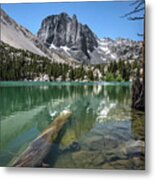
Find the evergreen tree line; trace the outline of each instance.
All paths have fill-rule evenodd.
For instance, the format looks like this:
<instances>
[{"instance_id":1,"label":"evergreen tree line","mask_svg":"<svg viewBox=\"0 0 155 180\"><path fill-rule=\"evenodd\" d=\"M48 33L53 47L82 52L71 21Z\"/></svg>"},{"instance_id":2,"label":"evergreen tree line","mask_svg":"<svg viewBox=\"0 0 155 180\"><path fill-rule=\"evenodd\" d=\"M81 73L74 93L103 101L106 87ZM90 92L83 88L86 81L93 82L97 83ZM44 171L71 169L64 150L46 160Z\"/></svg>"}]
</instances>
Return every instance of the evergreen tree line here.
<instances>
[{"instance_id":1,"label":"evergreen tree line","mask_svg":"<svg viewBox=\"0 0 155 180\"><path fill-rule=\"evenodd\" d=\"M139 64L136 60L131 64L127 61L115 61L108 64L92 65L87 66L85 65L70 66L66 64L52 62L52 60L35 54L28 51L23 50L14 48L4 43L0 42L0 52L1 56L0 61L0 81L6 81L13 80L11 81L26 80L33 80L37 77L44 74L48 75L50 81L57 81L58 79L61 81L76 81L74 80L83 81L83 80L90 81L100 81L98 80L107 81L129 81L130 76L136 72L132 72L134 70L138 71L135 73L138 73L140 68ZM98 71L95 73L96 69Z\"/></svg>"}]
</instances>

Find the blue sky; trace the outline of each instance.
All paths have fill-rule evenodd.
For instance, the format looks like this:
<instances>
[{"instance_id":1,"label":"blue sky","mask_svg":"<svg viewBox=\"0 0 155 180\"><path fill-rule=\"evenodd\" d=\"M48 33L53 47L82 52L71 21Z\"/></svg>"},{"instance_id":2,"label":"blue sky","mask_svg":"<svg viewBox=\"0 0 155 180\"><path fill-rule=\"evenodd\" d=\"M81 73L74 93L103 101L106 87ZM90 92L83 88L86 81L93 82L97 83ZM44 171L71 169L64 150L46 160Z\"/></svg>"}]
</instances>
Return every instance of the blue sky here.
<instances>
[{"instance_id":1,"label":"blue sky","mask_svg":"<svg viewBox=\"0 0 155 180\"><path fill-rule=\"evenodd\" d=\"M137 33L143 33L143 21L129 21L124 18L119 17L132 10L132 7L130 6L131 2L117 2L90 2L58 3L36 3L28 4L30 3L22 4L3 4L2 7L12 18L22 25L28 29L34 34L36 34L41 25L41 21L47 16L54 14L58 14L62 12L66 12L71 16L76 13L79 22L83 24L87 24L97 36L101 38L105 37L109 37L113 39L120 37L127 38L135 40L142 40L142 37L137 36Z\"/></svg>"}]
</instances>

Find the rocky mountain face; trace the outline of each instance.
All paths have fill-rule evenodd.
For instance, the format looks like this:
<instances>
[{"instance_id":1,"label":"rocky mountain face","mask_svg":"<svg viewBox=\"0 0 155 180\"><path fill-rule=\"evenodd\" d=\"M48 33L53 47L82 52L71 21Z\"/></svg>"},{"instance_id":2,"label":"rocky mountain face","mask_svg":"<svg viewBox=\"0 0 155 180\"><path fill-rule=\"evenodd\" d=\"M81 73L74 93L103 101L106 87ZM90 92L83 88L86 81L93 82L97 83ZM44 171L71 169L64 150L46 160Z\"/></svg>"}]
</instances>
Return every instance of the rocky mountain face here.
<instances>
[{"instance_id":1,"label":"rocky mountain face","mask_svg":"<svg viewBox=\"0 0 155 180\"><path fill-rule=\"evenodd\" d=\"M121 38L114 40L107 38L100 39L93 33L89 27L78 22L76 15L73 15L71 18L67 13L62 13L58 15L52 15L47 17L42 21L41 26L36 36L32 34L29 30L20 25L11 18L1 9L1 38L0 40L16 48L21 49L27 50L34 53L42 56L46 56L51 59L51 61L59 63L64 63L70 65L79 63L84 64L102 64L113 61L118 60L128 60L141 59L142 53L142 47L141 43L126 39L121 39Z\"/></svg>"},{"instance_id":2,"label":"rocky mountain face","mask_svg":"<svg viewBox=\"0 0 155 180\"><path fill-rule=\"evenodd\" d=\"M119 38L115 40L108 38L104 38L102 39L98 39L98 46L91 54L92 59L91 63L93 64L100 63L105 63L110 61L127 60L138 60L142 58L142 43L127 39Z\"/></svg>"},{"instance_id":3,"label":"rocky mountain face","mask_svg":"<svg viewBox=\"0 0 155 180\"><path fill-rule=\"evenodd\" d=\"M54 49L60 52L65 54L69 57L72 57L78 61L82 63L90 64L94 64L105 63L111 61L118 60L137 59L141 57L141 50L142 48L141 43L125 39L120 38L115 40L108 38L99 39L91 30L87 25L83 25L78 22L76 15L73 15L73 17L69 17L66 13L62 13L58 15L52 15L47 17L43 20L40 28L36 36L45 44L47 48L52 50Z\"/></svg>"},{"instance_id":4,"label":"rocky mountain face","mask_svg":"<svg viewBox=\"0 0 155 180\"><path fill-rule=\"evenodd\" d=\"M63 49L76 59L81 62L89 63L91 58L90 57L89 52L93 52L93 51L97 45L97 40L95 36L92 31L91 31L87 25L83 25L79 23L75 15L74 14L72 18L65 13L60 13L62 14L49 16L42 21L41 27L37 33L37 37L45 43L48 48L59 48Z\"/></svg>"},{"instance_id":5,"label":"rocky mountain face","mask_svg":"<svg viewBox=\"0 0 155 180\"><path fill-rule=\"evenodd\" d=\"M28 30L22 26L17 23L11 18L1 9L0 10L0 21L1 35L0 40L16 48L21 49L28 50L34 53L42 56L46 56L45 53L34 44L35 39L36 39L34 35Z\"/></svg>"},{"instance_id":6,"label":"rocky mountain face","mask_svg":"<svg viewBox=\"0 0 155 180\"><path fill-rule=\"evenodd\" d=\"M57 52L53 49L52 51L46 47L46 46L39 38L32 34L29 30L17 23L17 22L7 15L7 14L4 10L0 9L0 28L1 32L0 41L1 41L10 45L11 46L16 48L19 49L27 50L33 53L38 55L43 56L50 58L52 62L61 63L65 63L69 65L72 63L74 64L75 60L71 57L69 57L64 54Z\"/></svg>"}]
</instances>

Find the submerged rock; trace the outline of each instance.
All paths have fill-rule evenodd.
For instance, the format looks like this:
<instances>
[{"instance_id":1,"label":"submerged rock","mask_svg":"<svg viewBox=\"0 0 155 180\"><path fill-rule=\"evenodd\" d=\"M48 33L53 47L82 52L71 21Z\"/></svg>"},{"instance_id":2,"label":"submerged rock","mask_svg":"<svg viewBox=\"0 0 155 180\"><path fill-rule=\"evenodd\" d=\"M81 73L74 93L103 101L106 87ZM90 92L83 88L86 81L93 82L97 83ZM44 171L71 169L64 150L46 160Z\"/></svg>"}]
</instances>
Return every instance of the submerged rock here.
<instances>
[{"instance_id":1,"label":"submerged rock","mask_svg":"<svg viewBox=\"0 0 155 180\"><path fill-rule=\"evenodd\" d=\"M62 146L59 151L61 151L59 152L64 154L65 153L72 152L79 151L81 148L80 144L78 142L74 142L72 143L68 146L64 148Z\"/></svg>"},{"instance_id":2,"label":"submerged rock","mask_svg":"<svg viewBox=\"0 0 155 180\"><path fill-rule=\"evenodd\" d=\"M74 142L70 145L70 149L73 151L77 151L80 150L80 144L78 142Z\"/></svg>"},{"instance_id":3,"label":"submerged rock","mask_svg":"<svg viewBox=\"0 0 155 180\"><path fill-rule=\"evenodd\" d=\"M97 167L105 162L105 159L104 154L98 151L90 151L83 150L76 152L72 154L72 158L77 168L93 168Z\"/></svg>"},{"instance_id":4,"label":"submerged rock","mask_svg":"<svg viewBox=\"0 0 155 180\"><path fill-rule=\"evenodd\" d=\"M144 155L144 141L138 140L136 141L130 141L125 144L126 152L128 156L133 156Z\"/></svg>"}]
</instances>

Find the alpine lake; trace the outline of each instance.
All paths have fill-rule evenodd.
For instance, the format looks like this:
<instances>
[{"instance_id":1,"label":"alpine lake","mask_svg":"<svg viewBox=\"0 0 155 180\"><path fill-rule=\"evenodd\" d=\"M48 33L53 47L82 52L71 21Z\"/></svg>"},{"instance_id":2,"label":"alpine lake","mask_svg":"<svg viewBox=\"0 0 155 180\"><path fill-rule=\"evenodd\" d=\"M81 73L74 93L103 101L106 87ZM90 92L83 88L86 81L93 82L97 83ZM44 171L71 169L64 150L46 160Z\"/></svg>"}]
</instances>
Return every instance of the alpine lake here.
<instances>
[{"instance_id":1,"label":"alpine lake","mask_svg":"<svg viewBox=\"0 0 155 180\"><path fill-rule=\"evenodd\" d=\"M64 110L70 110L72 114L69 120L61 131L58 137L52 146L50 151L42 163L41 167L62 168L71 168L104 169L138 169L142 170L145 169L145 119L144 112L138 111L131 108L132 101L131 88L132 83L98 82L87 83L65 82L0 82L0 166L11 166L11 162L21 154L35 138L39 136L44 129Z\"/></svg>"}]
</instances>

